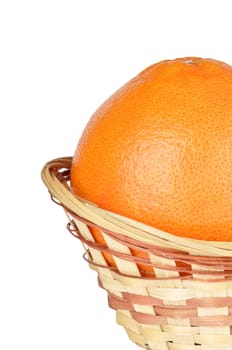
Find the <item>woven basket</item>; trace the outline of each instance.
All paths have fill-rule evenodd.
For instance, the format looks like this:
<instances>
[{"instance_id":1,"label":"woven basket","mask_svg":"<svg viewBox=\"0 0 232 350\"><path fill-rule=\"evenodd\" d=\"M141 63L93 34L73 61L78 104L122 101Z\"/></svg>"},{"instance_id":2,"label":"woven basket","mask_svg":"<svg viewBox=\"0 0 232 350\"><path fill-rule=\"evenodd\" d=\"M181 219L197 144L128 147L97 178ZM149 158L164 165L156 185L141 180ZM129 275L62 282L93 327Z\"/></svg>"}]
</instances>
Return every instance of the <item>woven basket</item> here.
<instances>
[{"instance_id":1,"label":"woven basket","mask_svg":"<svg viewBox=\"0 0 232 350\"><path fill-rule=\"evenodd\" d=\"M68 230L83 243L85 250L84 256L91 268L97 272L100 287L104 288L108 294L109 306L117 311L117 322L124 327L130 339L140 346L147 349L172 350L189 350L195 349L214 350L232 350L232 242L214 242L194 240L175 236L158 230L135 221L104 210L72 194L69 186L71 158L67 157L53 160L47 163L42 170L42 178L54 201L63 207L68 217ZM94 230L101 232L103 238L100 242L94 238Z\"/></svg>"}]
</instances>

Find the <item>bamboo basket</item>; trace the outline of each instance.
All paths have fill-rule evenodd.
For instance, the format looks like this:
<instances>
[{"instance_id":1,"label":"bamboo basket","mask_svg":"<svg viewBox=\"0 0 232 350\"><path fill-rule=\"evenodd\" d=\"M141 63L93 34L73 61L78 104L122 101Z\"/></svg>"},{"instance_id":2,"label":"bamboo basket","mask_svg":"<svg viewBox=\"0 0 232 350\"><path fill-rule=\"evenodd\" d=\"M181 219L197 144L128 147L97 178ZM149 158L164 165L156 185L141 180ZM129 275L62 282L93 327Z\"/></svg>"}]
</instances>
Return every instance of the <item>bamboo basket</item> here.
<instances>
[{"instance_id":1,"label":"bamboo basket","mask_svg":"<svg viewBox=\"0 0 232 350\"><path fill-rule=\"evenodd\" d=\"M107 291L109 306L117 311L117 323L124 327L130 339L143 348L153 350L201 350L232 350L232 243L195 240L175 236L127 218L102 209L72 194L69 187L71 157L66 157L53 160L47 163L42 170L42 178L50 193L53 200L63 208L68 217L68 230L82 242L85 250L84 257L92 268L97 272L99 286ZM104 239L100 242L94 238L93 230L98 230ZM145 270L144 265L150 268Z\"/></svg>"}]
</instances>

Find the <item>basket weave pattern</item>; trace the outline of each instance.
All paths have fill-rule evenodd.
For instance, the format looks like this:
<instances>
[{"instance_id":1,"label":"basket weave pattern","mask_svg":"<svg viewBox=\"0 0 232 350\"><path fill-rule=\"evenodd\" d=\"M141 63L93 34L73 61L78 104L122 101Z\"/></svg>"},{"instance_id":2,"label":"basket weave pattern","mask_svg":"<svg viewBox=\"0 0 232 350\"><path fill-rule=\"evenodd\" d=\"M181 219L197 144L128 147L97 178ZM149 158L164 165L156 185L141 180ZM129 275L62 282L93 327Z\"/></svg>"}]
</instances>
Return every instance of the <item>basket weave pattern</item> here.
<instances>
[{"instance_id":1,"label":"basket weave pattern","mask_svg":"<svg viewBox=\"0 0 232 350\"><path fill-rule=\"evenodd\" d=\"M98 275L99 286L107 291L109 306L117 311L117 322L124 327L130 339L141 347L152 350L187 350L196 349L211 350L215 349L226 350L232 350L232 244L228 242L214 242L200 241L177 237L171 235L134 221L103 210L73 195L69 187L69 179L71 158L60 158L47 163L42 171L42 177L54 200L63 207L68 217L68 230L81 241L85 249L85 258ZM96 241L92 232L93 228L99 230L104 238L105 245ZM112 258L113 264L109 263L106 258L106 254ZM149 266L151 272L144 271L144 266ZM134 250L142 254L133 254Z\"/></svg>"}]
</instances>

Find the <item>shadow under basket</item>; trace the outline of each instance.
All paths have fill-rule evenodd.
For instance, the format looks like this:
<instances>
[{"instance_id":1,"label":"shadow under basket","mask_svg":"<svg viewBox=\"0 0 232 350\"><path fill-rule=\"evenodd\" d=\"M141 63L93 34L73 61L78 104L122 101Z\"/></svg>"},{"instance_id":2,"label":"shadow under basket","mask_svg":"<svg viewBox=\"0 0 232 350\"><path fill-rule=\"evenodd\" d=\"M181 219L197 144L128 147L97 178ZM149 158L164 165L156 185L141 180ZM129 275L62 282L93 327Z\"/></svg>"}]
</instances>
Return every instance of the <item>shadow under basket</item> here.
<instances>
[{"instance_id":1,"label":"shadow under basket","mask_svg":"<svg viewBox=\"0 0 232 350\"><path fill-rule=\"evenodd\" d=\"M96 271L98 275L99 286L107 291L109 306L117 311L117 322L124 327L130 339L138 345L146 349L170 350L187 350L194 349L215 350L232 350L232 243L195 240L175 236L135 221L102 209L72 194L69 183L72 157L66 157L53 160L47 163L42 170L42 178L50 193L53 200L63 208L68 217L68 223L67 227L71 234L81 241L85 250L84 256L90 267Z\"/></svg>"}]
</instances>

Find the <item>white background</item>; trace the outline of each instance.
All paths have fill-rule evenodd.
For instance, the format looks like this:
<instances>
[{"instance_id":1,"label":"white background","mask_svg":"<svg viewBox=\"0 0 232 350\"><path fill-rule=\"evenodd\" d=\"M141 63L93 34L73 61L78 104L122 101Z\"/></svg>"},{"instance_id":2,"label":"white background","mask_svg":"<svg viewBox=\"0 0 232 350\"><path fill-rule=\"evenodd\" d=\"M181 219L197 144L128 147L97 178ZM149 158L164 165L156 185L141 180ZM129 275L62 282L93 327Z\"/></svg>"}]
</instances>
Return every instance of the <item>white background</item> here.
<instances>
[{"instance_id":1,"label":"white background","mask_svg":"<svg viewBox=\"0 0 232 350\"><path fill-rule=\"evenodd\" d=\"M1 350L101 349L137 349L128 339L123 329L115 324L115 311L108 309L106 293L98 287L96 276L82 259L83 250L80 244L65 231L66 219L61 209L52 203L40 178L40 171L45 162L54 158L73 154L78 140L87 121L98 106L119 87L147 66L159 60L189 55L215 58L232 64L232 26L230 1L198 1L152 0L82 1L58 0L22 1L1 0L0 5L0 111L1 189L0 193L1 213L0 252L0 346Z\"/></svg>"}]
</instances>

